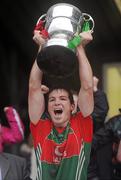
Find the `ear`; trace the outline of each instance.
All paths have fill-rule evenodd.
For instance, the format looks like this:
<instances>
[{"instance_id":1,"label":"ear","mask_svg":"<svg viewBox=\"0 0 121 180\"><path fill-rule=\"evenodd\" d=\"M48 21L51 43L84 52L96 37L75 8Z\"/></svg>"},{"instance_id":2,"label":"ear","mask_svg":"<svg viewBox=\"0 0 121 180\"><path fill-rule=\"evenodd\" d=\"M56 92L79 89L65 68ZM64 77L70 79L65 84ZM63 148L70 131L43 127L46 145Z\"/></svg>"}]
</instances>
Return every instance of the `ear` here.
<instances>
[{"instance_id":1,"label":"ear","mask_svg":"<svg viewBox=\"0 0 121 180\"><path fill-rule=\"evenodd\" d=\"M71 111L72 113L75 108L75 104L72 104L71 107Z\"/></svg>"}]
</instances>

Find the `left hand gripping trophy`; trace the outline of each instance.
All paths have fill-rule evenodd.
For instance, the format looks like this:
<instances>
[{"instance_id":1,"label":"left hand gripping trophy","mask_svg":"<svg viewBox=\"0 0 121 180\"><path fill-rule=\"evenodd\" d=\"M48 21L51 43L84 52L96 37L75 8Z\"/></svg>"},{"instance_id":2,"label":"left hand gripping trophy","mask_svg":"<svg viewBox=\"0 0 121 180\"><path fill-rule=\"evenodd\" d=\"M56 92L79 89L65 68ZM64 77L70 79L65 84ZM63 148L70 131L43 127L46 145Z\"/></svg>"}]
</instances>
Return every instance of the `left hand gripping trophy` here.
<instances>
[{"instance_id":1,"label":"left hand gripping trophy","mask_svg":"<svg viewBox=\"0 0 121 180\"><path fill-rule=\"evenodd\" d=\"M82 13L78 8L72 5L65 3L60 3L54 5L50 7L46 14L42 15L38 20L36 25L41 25L40 29L43 35L44 34L47 38L45 43L42 47L41 51L38 53L37 58L37 63L40 69L42 69L44 73L46 73L50 76L54 76L62 78L63 77L67 77L73 74L73 73L76 69L77 63L78 63L76 55L76 47L80 44L81 40L81 39L79 35L82 31L86 31L90 30L93 32L94 25L94 21L90 15L86 13Z\"/></svg>"}]
</instances>

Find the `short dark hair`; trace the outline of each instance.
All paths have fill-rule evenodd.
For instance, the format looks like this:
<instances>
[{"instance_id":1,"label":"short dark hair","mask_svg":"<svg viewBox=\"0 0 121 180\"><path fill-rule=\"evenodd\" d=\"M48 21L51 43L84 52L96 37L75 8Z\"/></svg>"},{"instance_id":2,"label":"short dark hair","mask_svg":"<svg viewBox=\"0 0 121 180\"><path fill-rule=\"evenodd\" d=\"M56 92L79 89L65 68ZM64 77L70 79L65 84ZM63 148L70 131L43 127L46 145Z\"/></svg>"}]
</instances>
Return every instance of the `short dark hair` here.
<instances>
[{"instance_id":1,"label":"short dark hair","mask_svg":"<svg viewBox=\"0 0 121 180\"><path fill-rule=\"evenodd\" d=\"M69 99L71 104L75 104L74 103L73 95L70 89L64 86L55 86L50 88L48 93L46 95L46 106L48 103L49 95L52 91L61 89L66 91L68 94Z\"/></svg>"}]
</instances>

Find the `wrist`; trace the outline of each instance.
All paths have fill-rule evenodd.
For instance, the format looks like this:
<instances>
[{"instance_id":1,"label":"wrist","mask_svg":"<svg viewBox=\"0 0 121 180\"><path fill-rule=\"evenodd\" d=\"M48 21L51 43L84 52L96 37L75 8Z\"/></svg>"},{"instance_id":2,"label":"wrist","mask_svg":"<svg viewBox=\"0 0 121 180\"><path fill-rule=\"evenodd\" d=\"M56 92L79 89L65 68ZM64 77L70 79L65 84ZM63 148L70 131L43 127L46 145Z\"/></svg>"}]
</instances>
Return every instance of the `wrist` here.
<instances>
[{"instance_id":1,"label":"wrist","mask_svg":"<svg viewBox=\"0 0 121 180\"><path fill-rule=\"evenodd\" d=\"M81 56L85 55L85 50L83 46L82 45L81 43L79 46L78 45L76 49L77 55L77 56L81 57Z\"/></svg>"}]
</instances>

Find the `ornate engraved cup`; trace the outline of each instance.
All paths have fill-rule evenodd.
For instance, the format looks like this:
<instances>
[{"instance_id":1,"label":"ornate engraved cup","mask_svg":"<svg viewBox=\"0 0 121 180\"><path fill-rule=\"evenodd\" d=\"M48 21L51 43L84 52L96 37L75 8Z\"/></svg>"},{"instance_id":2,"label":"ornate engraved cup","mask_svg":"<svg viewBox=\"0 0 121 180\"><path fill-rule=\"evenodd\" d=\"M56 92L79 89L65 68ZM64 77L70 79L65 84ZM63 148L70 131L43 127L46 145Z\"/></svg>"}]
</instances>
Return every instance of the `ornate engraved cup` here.
<instances>
[{"instance_id":1,"label":"ornate engraved cup","mask_svg":"<svg viewBox=\"0 0 121 180\"><path fill-rule=\"evenodd\" d=\"M76 7L72 5L65 3L60 3L54 5L50 7L46 14L42 15L39 19L37 23L38 24L40 20L43 20L44 24L44 28L45 28L49 35L49 36L46 42L43 46L41 51L38 55L37 57L37 61L39 68L43 70L46 73L52 76L64 77L72 74L77 64L77 59L75 51L76 51L76 46L77 46L79 42L78 36L84 27L83 25L87 23L90 27L90 30L93 31L94 25L94 21L92 17L88 14L87 13L83 13Z\"/></svg>"}]
</instances>

